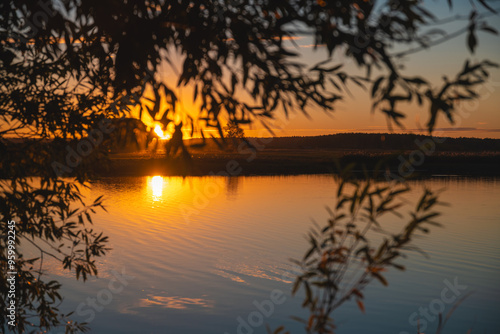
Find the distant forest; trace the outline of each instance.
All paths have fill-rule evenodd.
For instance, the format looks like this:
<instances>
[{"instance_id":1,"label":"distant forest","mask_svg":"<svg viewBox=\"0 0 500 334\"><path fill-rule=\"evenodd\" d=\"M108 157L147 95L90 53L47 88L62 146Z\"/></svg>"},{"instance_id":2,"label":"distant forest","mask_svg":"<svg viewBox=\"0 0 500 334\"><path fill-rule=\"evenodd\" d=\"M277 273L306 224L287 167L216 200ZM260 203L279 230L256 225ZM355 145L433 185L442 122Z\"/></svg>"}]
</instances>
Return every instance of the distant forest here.
<instances>
[{"instance_id":1,"label":"distant forest","mask_svg":"<svg viewBox=\"0 0 500 334\"><path fill-rule=\"evenodd\" d=\"M336 150L340 149L353 150L381 150L385 151L402 150L412 150L419 146L418 144L427 141L432 140L432 137L424 135L404 134L387 134L345 133L339 134L304 137L277 137L265 144L265 149L321 149ZM495 151L500 151L500 139L460 138L436 137L439 139L435 142L437 151L472 152ZM251 138L246 138L252 142Z\"/></svg>"},{"instance_id":2,"label":"distant forest","mask_svg":"<svg viewBox=\"0 0 500 334\"><path fill-rule=\"evenodd\" d=\"M250 143L254 143L262 149L293 150L352 150L387 151L401 151L412 150L422 145L418 143L428 142L434 138L426 135L404 134L375 133L371 134L365 133L342 133L338 134L315 136L301 136L266 138L247 137L246 140ZM500 139L492 139L470 138L462 137L458 138L442 137L435 137L438 139L434 143L437 151L444 152L500 152ZM185 141L186 146L192 150L199 151L209 151L220 150L213 139L206 139L206 145L200 146L201 139L190 139ZM10 138L8 146L12 149L31 143L29 139ZM138 147L136 143L131 139L118 151L126 151L128 152L137 151ZM141 146L141 151L145 148ZM74 145L76 141L72 141Z\"/></svg>"}]
</instances>

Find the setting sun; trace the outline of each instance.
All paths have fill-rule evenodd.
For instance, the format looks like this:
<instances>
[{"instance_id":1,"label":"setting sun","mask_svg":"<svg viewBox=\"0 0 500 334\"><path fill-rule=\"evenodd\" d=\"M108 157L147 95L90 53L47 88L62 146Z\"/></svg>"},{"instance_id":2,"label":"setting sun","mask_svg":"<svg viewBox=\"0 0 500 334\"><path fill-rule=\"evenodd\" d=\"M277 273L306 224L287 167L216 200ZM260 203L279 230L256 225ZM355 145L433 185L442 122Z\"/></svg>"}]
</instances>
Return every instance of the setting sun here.
<instances>
[{"instance_id":1,"label":"setting sun","mask_svg":"<svg viewBox=\"0 0 500 334\"><path fill-rule=\"evenodd\" d=\"M160 125L156 125L154 132L161 138L159 139L164 139L166 140L171 138L171 135L168 133L164 133L161 128Z\"/></svg>"}]
</instances>

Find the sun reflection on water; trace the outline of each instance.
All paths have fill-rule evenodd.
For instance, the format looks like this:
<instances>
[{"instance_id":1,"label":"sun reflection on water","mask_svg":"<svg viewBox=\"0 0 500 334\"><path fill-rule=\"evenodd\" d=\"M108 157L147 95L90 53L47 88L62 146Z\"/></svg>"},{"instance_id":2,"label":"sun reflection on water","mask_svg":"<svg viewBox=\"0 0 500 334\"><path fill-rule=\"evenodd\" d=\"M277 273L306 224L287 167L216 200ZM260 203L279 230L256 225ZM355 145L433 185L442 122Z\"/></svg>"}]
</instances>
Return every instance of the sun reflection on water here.
<instances>
[{"instance_id":1,"label":"sun reflection on water","mask_svg":"<svg viewBox=\"0 0 500 334\"><path fill-rule=\"evenodd\" d=\"M161 176L155 176L151 178L150 183L152 191L153 199L155 201L157 201L161 199L163 194L164 180L165 179Z\"/></svg>"}]
</instances>

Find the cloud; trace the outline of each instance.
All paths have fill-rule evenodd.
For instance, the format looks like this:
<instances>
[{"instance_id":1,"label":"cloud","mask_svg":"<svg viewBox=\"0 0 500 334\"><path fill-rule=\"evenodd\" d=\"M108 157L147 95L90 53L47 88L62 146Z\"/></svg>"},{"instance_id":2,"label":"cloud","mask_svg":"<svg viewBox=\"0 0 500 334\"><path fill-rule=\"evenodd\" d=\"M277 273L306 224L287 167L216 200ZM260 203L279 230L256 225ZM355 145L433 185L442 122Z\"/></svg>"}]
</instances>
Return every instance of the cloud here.
<instances>
[{"instance_id":1,"label":"cloud","mask_svg":"<svg viewBox=\"0 0 500 334\"><path fill-rule=\"evenodd\" d=\"M436 128L435 131L450 132L458 132L456 131L465 132L475 131L492 132L500 132L500 129L491 128L489 129L480 128L472 127L449 127L447 128Z\"/></svg>"},{"instance_id":2,"label":"cloud","mask_svg":"<svg viewBox=\"0 0 500 334\"><path fill-rule=\"evenodd\" d=\"M144 298L140 300L140 306L142 307L157 306L165 308L180 309L185 309L195 307L213 307L213 301L208 300L201 298L191 298L176 296L160 296L148 295L148 298Z\"/></svg>"},{"instance_id":3,"label":"cloud","mask_svg":"<svg viewBox=\"0 0 500 334\"><path fill-rule=\"evenodd\" d=\"M327 45L325 44L317 44L319 45L313 44L309 44L305 45L299 45L299 47L304 48L311 48L316 47L321 48L319 47L324 47Z\"/></svg>"},{"instance_id":4,"label":"cloud","mask_svg":"<svg viewBox=\"0 0 500 334\"><path fill-rule=\"evenodd\" d=\"M474 127L447 127L445 128L436 128L433 130L438 131L448 132L451 131L476 131L481 130ZM425 129L424 129L425 131L427 130Z\"/></svg>"},{"instance_id":5,"label":"cloud","mask_svg":"<svg viewBox=\"0 0 500 334\"><path fill-rule=\"evenodd\" d=\"M285 40L300 40L304 38L303 36L284 36L280 39ZM278 37L275 39L279 39Z\"/></svg>"}]
</instances>

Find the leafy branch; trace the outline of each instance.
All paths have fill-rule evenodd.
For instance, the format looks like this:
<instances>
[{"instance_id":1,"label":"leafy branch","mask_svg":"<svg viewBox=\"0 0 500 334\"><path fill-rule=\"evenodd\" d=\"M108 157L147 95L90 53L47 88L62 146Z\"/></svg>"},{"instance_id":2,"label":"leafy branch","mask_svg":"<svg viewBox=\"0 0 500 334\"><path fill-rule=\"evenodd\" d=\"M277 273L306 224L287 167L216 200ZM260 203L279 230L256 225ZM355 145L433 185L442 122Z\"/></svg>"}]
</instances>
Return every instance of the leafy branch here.
<instances>
[{"instance_id":1,"label":"leafy branch","mask_svg":"<svg viewBox=\"0 0 500 334\"><path fill-rule=\"evenodd\" d=\"M399 232L389 232L383 221L387 214L394 214L403 222L406 218L399 212L403 206L401 197L410 190L408 186L401 184L394 186L372 180L342 180L338 189L336 204L333 209L329 209L330 215L327 226L317 226L308 233L309 248L302 259L293 261L302 268L302 273L297 276L291 293L295 294L302 287L306 293L303 306L308 308L310 315L308 319L296 318L304 323L307 333L333 333L335 328L333 314L335 310L349 300L354 299L361 311L365 312L363 289L375 279L387 287L388 282L383 273L392 268L404 270L404 266L397 261L409 251L422 251L411 242L416 235L429 232L429 226L441 226L434 219L440 215L434 208L440 204L437 194L429 190L425 191L409 216L407 222L402 225Z\"/></svg>"}]
</instances>

